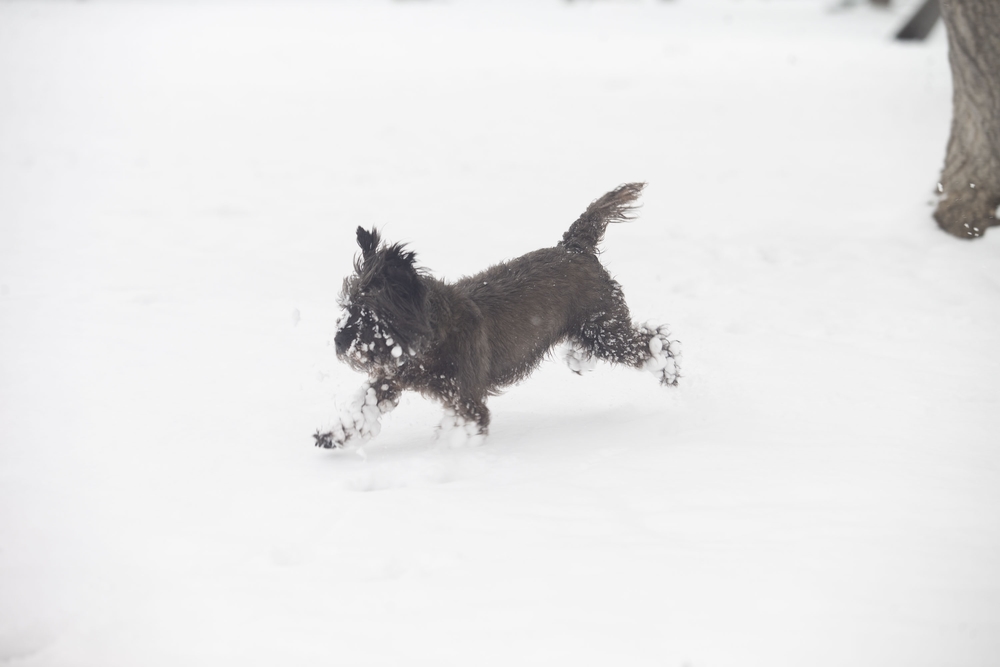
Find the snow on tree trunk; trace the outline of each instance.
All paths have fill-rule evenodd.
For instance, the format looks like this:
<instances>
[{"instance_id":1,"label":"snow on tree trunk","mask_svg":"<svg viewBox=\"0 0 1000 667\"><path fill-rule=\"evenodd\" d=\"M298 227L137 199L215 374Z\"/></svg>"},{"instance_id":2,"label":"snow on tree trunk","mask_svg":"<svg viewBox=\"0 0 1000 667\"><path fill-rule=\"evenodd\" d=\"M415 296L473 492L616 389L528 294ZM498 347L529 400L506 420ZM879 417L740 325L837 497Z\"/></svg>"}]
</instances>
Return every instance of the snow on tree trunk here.
<instances>
[{"instance_id":1,"label":"snow on tree trunk","mask_svg":"<svg viewBox=\"0 0 1000 667\"><path fill-rule=\"evenodd\" d=\"M953 119L944 167L938 189L941 195L934 217L942 229L957 236L970 239L981 236L987 227L1000 224L995 214L1000 202L1000 0L942 0L941 9L949 40L949 57L953 78Z\"/></svg>"}]
</instances>

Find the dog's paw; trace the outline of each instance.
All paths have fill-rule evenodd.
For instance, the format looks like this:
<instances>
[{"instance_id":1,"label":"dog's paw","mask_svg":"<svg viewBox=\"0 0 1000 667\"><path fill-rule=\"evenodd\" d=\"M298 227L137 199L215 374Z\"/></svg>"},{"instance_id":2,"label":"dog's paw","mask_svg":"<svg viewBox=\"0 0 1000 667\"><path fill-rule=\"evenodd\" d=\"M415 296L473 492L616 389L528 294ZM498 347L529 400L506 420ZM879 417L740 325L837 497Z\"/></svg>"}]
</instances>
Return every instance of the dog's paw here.
<instances>
[{"instance_id":1,"label":"dog's paw","mask_svg":"<svg viewBox=\"0 0 1000 667\"><path fill-rule=\"evenodd\" d=\"M486 432L477 422L466 419L452 410L447 409L438 428L437 437L451 447L456 448L467 446L477 446L483 444L486 438Z\"/></svg>"},{"instance_id":2,"label":"dog's paw","mask_svg":"<svg viewBox=\"0 0 1000 667\"><path fill-rule=\"evenodd\" d=\"M341 433L341 437L339 440L334 432L330 431L323 433L322 434L318 429L313 436L316 446L327 449L339 448L343 446L346 440L343 437L342 430Z\"/></svg>"},{"instance_id":3,"label":"dog's paw","mask_svg":"<svg viewBox=\"0 0 1000 667\"><path fill-rule=\"evenodd\" d=\"M369 439L371 436L365 437L349 415L345 413L339 416L329 431L323 432L317 431L313 436L317 447L328 449L337 449L346 447L350 443L355 443Z\"/></svg>"},{"instance_id":4,"label":"dog's paw","mask_svg":"<svg viewBox=\"0 0 1000 667\"><path fill-rule=\"evenodd\" d=\"M640 329L650 336L649 343L650 357L643 363L643 368L657 376L662 385L677 386L680 375L680 368L679 364L681 353L679 341L671 340L668 327L664 325L657 326L647 322Z\"/></svg>"},{"instance_id":5,"label":"dog's paw","mask_svg":"<svg viewBox=\"0 0 1000 667\"><path fill-rule=\"evenodd\" d=\"M313 436L316 441L316 446L324 448L343 448L349 443L359 443L368 441L379 434L381 426L379 419L389 406L379 406L377 400L375 389L369 385L363 385L348 405L338 416L329 432L322 433L318 432Z\"/></svg>"},{"instance_id":6,"label":"dog's paw","mask_svg":"<svg viewBox=\"0 0 1000 667\"><path fill-rule=\"evenodd\" d=\"M597 364L597 359L587 350L583 346L576 342L571 340L566 343L563 349L562 354L563 359L569 368L576 374L581 375L587 372L594 370Z\"/></svg>"}]
</instances>

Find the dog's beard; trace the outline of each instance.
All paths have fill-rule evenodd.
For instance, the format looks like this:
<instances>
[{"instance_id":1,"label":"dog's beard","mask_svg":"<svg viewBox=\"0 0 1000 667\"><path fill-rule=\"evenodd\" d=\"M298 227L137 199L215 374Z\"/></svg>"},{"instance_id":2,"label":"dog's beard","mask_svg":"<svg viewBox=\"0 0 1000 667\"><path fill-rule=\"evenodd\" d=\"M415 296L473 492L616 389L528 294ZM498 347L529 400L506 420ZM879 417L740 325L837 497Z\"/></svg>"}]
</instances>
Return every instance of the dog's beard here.
<instances>
[{"instance_id":1,"label":"dog's beard","mask_svg":"<svg viewBox=\"0 0 1000 667\"><path fill-rule=\"evenodd\" d=\"M398 339L399 335L394 335L383 318L372 310L362 306L345 306L337 322L337 332L335 337L338 357L354 369L363 372L371 373L378 370L391 374L403 364L407 351L403 347L404 341Z\"/></svg>"}]
</instances>

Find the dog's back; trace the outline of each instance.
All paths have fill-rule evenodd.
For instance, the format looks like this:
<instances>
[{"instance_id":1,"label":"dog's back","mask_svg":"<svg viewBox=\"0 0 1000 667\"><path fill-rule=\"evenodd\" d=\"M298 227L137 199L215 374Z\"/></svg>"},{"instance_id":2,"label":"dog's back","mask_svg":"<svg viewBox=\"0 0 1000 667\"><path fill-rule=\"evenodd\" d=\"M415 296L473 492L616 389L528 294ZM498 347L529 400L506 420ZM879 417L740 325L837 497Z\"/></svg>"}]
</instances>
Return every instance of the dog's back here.
<instances>
[{"instance_id":1,"label":"dog's back","mask_svg":"<svg viewBox=\"0 0 1000 667\"><path fill-rule=\"evenodd\" d=\"M453 286L471 300L480 313L489 351L489 363L485 373L491 386L498 387L508 385L525 377L534 369L549 350L572 334L579 331L602 303L612 304L617 286L597 258L598 246L609 223L629 220L635 202L644 187L643 182L621 185L593 202L573 224L555 247L537 250L512 260L498 264L476 275L459 280Z\"/></svg>"},{"instance_id":2,"label":"dog's back","mask_svg":"<svg viewBox=\"0 0 1000 667\"><path fill-rule=\"evenodd\" d=\"M487 371L491 385L504 386L516 382L529 374L552 347L580 328L593 311L593 307L605 298L611 279L594 254L571 251L561 244L555 247L537 250L515 259L494 266L476 275L462 279L453 285L476 305L482 317L482 323L489 345L489 367Z\"/></svg>"}]
</instances>

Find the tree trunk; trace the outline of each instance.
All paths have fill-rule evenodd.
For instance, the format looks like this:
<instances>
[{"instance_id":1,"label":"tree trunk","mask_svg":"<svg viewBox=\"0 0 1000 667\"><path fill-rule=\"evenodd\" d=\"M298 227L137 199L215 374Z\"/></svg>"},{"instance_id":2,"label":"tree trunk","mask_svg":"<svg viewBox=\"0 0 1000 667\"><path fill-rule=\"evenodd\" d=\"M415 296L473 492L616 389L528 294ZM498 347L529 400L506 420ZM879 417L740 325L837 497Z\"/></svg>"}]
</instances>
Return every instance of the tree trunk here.
<instances>
[{"instance_id":1,"label":"tree trunk","mask_svg":"<svg viewBox=\"0 0 1000 667\"><path fill-rule=\"evenodd\" d=\"M934 215L941 228L959 237L970 239L981 236L987 227L1000 224L995 214L1000 202L1000 0L942 0L940 4L949 42L949 58L953 79L953 118L944 167L938 188L941 197Z\"/></svg>"}]
</instances>

